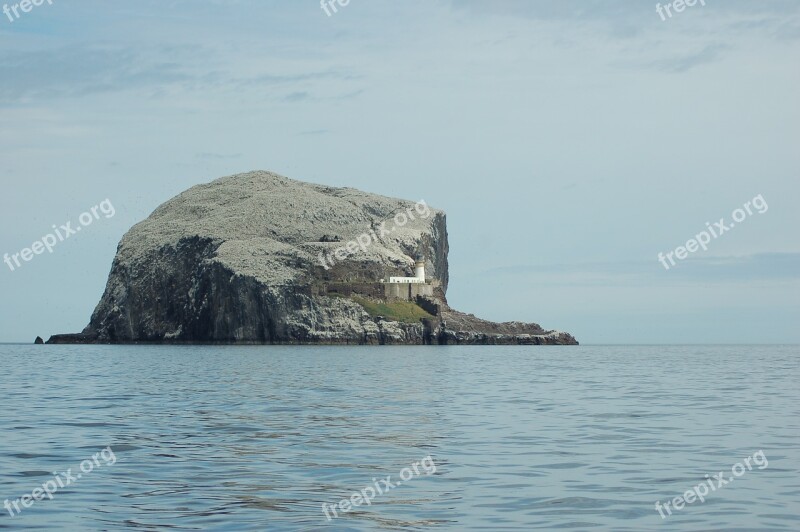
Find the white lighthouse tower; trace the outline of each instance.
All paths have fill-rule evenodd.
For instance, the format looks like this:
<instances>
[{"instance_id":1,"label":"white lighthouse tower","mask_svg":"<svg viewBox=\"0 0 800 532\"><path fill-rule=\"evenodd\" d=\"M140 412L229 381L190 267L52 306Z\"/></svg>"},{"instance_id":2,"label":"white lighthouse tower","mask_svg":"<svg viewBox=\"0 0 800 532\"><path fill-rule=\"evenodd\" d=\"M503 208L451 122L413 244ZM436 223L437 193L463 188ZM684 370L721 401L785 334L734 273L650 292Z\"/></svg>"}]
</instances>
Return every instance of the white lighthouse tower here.
<instances>
[{"instance_id":1,"label":"white lighthouse tower","mask_svg":"<svg viewBox=\"0 0 800 532\"><path fill-rule=\"evenodd\" d=\"M410 277L405 277L393 276L389 278L389 283L393 284L397 283L404 284L426 284L425 269L425 259L421 253L416 256L414 267L414 276Z\"/></svg>"},{"instance_id":2,"label":"white lighthouse tower","mask_svg":"<svg viewBox=\"0 0 800 532\"><path fill-rule=\"evenodd\" d=\"M423 256L419 253L416 258L415 265L415 276L421 283L425 283L425 262Z\"/></svg>"},{"instance_id":3,"label":"white lighthouse tower","mask_svg":"<svg viewBox=\"0 0 800 532\"><path fill-rule=\"evenodd\" d=\"M440 286L434 278L429 283L426 278L425 265L426 261L422 252L416 254L414 262L413 276L408 277L392 276L385 285L384 291L387 299L400 299L408 301L416 301L416 298L423 296L431 297L435 286Z\"/></svg>"}]
</instances>

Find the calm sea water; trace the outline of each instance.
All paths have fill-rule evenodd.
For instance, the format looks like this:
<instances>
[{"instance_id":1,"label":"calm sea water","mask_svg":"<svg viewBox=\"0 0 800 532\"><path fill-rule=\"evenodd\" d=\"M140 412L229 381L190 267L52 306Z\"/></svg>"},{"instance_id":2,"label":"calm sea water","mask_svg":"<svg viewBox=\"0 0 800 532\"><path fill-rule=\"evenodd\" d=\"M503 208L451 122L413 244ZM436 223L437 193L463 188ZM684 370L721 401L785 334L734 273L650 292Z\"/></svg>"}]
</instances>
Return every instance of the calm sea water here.
<instances>
[{"instance_id":1,"label":"calm sea water","mask_svg":"<svg viewBox=\"0 0 800 532\"><path fill-rule=\"evenodd\" d=\"M220 347L44 346L0 345L0 501L17 499L67 472L75 476L82 466L91 471L13 517L1 507L0 529L21 530L466 530L606 529L621 530L800 530L800 350L797 346L565 347ZM761 450L769 464L755 468L662 520L654 501L669 501L721 471L730 476L731 466ZM328 523L321 504L335 504L390 474L392 484L404 468L429 456L437 472L406 470L404 483ZM110 446L112 455L92 456Z\"/></svg>"}]
</instances>

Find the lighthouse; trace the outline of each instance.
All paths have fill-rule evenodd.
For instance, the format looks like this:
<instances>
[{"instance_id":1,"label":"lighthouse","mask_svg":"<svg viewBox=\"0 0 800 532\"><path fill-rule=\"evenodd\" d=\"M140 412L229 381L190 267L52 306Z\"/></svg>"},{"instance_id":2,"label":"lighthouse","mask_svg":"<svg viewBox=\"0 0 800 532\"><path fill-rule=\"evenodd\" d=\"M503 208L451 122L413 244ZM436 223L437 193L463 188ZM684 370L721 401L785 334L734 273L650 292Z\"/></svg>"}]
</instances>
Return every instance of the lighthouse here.
<instances>
[{"instance_id":1,"label":"lighthouse","mask_svg":"<svg viewBox=\"0 0 800 532\"><path fill-rule=\"evenodd\" d=\"M423 256L419 253L416 258L414 272L415 270L415 278L419 279L419 282L425 283L425 262Z\"/></svg>"},{"instance_id":2,"label":"lighthouse","mask_svg":"<svg viewBox=\"0 0 800 532\"><path fill-rule=\"evenodd\" d=\"M414 264L414 275L410 277L393 276L389 278L389 283L394 284L394 283L407 284L426 284L425 269L425 260L423 255L420 252L416 257Z\"/></svg>"},{"instance_id":3,"label":"lighthouse","mask_svg":"<svg viewBox=\"0 0 800 532\"><path fill-rule=\"evenodd\" d=\"M430 283L426 278L424 255L420 252L415 255L414 262L413 276L408 277L392 276L385 285L384 291L387 299L400 299L408 301L415 301L418 296L425 296L429 297L433 296L434 286L440 286L437 281L433 278Z\"/></svg>"}]
</instances>

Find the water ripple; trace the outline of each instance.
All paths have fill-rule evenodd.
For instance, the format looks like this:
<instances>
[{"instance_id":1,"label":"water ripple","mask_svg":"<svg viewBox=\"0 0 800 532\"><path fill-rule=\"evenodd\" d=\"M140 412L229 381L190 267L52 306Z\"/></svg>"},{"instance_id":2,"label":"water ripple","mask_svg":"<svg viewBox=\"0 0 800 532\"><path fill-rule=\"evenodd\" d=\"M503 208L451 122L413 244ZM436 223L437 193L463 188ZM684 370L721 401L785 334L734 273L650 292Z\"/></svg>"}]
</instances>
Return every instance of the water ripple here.
<instances>
[{"instance_id":1,"label":"water ripple","mask_svg":"<svg viewBox=\"0 0 800 532\"><path fill-rule=\"evenodd\" d=\"M68 469L77 474L81 463L110 446L117 462L101 464L72 484L13 517L0 513L0 529L7 530L553 530L656 530L666 525L679 530L800 530L800 422L799 355L797 346L542 347L386 347L0 346L4 371L0 373L0 500L16 500ZM769 459L769 467L753 470L662 521L653 504L679 495L761 449ZM328 523L321 504L334 504L390 475L397 482L401 469L430 455L436 464L436 474L421 473Z\"/></svg>"}]
</instances>

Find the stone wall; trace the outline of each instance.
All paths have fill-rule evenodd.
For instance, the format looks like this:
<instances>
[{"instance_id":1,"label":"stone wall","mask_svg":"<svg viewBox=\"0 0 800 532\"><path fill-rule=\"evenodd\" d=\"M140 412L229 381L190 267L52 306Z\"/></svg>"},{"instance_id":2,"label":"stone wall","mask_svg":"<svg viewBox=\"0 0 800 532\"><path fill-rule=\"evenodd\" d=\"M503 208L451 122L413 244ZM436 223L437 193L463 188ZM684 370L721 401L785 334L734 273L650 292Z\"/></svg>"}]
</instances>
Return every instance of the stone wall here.
<instances>
[{"instance_id":1,"label":"stone wall","mask_svg":"<svg viewBox=\"0 0 800 532\"><path fill-rule=\"evenodd\" d=\"M312 294L325 296L338 295L348 297L354 294L367 296L379 299L385 298L383 283L367 282L339 283L326 283L317 285L312 288Z\"/></svg>"},{"instance_id":2,"label":"stone wall","mask_svg":"<svg viewBox=\"0 0 800 532\"><path fill-rule=\"evenodd\" d=\"M426 283L384 283L385 289L384 296L388 299L400 299L412 301L418 296L433 296L433 285Z\"/></svg>"},{"instance_id":3,"label":"stone wall","mask_svg":"<svg viewBox=\"0 0 800 532\"><path fill-rule=\"evenodd\" d=\"M309 295L318 296L325 296L338 295L349 298L353 294L371 297L377 299L400 299L410 301L414 301L419 297L425 296L430 297L434 295L434 285L429 283L389 283L367 282L330 282L316 284L310 287Z\"/></svg>"}]
</instances>

